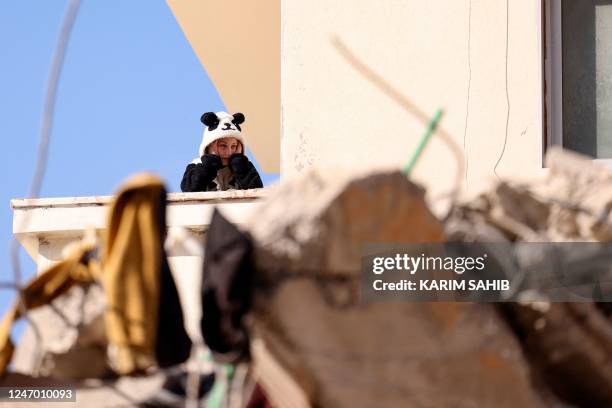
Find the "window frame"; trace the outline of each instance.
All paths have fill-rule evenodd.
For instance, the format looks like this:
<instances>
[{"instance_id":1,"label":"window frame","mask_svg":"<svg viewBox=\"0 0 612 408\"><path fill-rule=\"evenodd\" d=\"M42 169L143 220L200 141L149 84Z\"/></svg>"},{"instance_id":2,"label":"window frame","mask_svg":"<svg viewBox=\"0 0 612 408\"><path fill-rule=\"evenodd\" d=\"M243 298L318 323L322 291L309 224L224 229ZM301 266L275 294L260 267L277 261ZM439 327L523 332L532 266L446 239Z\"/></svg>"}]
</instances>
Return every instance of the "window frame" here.
<instances>
[{"instance_id":1,"label":"window frame","mask_svg":"<svg viewBox=\"0 0 612 408\"><path fill-rule=\"evenodd\" d=\"M545 151L552 146L558 146L563 147L563 40L562 0L543 0L545 32L544 51L544 69L545 105L544 109L545 123L545 140L544 147ZM612 158L592 158L593 161L612 168Z\"/></svg>"},{"instance_id":2,"label":"window frame","mask_svg":"<svg viewBox=\"0 0 612 408\"><path fill-rule=\"evenodd\" d=\"M561 0L544 0L545 4L545 70L545 96L546 106L545 110L546 116L546 149L555 146L563 146L563 98L562 75L562 27Z\"/></svg>"}]
</instances>

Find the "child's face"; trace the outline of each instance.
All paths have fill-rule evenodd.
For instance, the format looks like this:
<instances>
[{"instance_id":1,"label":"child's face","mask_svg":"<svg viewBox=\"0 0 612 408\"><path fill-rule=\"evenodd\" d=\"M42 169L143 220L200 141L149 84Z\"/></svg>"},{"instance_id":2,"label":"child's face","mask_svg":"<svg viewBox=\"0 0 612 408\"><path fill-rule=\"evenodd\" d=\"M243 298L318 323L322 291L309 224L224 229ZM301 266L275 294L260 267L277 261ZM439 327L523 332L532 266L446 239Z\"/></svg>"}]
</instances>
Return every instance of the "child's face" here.
<instances>
[{"instance_id":1,"label":"child's face","mask_svg":"<svg viewBox=\"0 0 612 408\"><path fill-rule=\"evenodd\" d=\"M228 161L230 156L235 153L242 153L241 143L235 138L231 137L226 138L222 138L211 144L209 150L211 154L215 154L219 155L222 161L223 165L228 165Z\"/></svg>"}]
</instances>

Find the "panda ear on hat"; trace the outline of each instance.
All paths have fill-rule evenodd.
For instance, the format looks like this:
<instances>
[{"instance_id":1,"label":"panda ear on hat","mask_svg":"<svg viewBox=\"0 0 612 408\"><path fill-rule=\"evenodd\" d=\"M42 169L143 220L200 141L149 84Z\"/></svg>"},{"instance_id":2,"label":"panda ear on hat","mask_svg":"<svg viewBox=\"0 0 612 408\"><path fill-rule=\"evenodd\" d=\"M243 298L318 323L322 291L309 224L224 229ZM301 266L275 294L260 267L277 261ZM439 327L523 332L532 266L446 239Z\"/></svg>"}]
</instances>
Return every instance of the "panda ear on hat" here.
<instances>
[{"instance_id":1,"label":"panda ear on hat","mask_svg":"<svg viewBox=\"0 0 612 408\"><path fill-rule=\"evenodd\" d=\"M237 127L240 132L241 130L240 124L241 124L245 121L245 117L244 114L238 112L238 113L233 114L233 118L232 123Z\"/></svg>"},{"instance_id":2,"label":"panda ear on hat","mask_svg":"<svg viewBox=\"0 0 612 408\"><path fill-rule=\"evenodd\" d=\"M233 118L232 122L235 124L241 124L245 121L245 117L243 113L238 112L238 113L233 114Z\"/></svg>"},{"instance_id":3,"label":"panda ear on hat","mask_svg":"<svg viewBox=\"0 0 612 408\"><path fill-rule=\"evenodd\" d=\"M205 112L201 117L201 122L209 128L209 130L213 130L219 125L220 121L216 114L213 112Z\"/></svg>"}]
</instances>

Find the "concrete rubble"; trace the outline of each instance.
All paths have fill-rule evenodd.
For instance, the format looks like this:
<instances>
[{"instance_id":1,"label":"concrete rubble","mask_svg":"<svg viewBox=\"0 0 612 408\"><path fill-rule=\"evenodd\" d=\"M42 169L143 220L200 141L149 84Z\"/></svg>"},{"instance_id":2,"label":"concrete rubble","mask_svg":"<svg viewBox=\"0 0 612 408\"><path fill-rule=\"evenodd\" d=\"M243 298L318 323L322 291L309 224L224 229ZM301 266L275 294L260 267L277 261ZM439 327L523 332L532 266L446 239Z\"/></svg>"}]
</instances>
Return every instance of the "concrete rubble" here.
<instances>
[{"instance_id":1,"label":"concrete rubble","mask_svg":"<svg viewBox=\"0 0 612 408\"><path fill-rule=\"evenodd\" d=\"M400 302L360 302L359 293L363 242L442 242L453 240L476 242L519 242L612 241L612 172L577 155L552 149L547 159L548 175L545 179L524 183L505 180L473 200L458 203L446 221L440 221L430 210L423 190L397 171L331 176L313 170L298 179L276 186L251 221L240 228L252 236L256 277L252 307L244 322L249 333L253 372L273 405L281 407L395 407L399 406L452 407L496 406L500 407L589 406L612 406L612 311L609 304L545 302L501 303ZM110 374L104 359L105 340L103 331L95 330L103 308L98 287L85 293L79 286L56 305L72 320L78 312L82 323L75 327L56 317L41 324L55 312L46 308L31 314L45 332L43 373L61 379L104 378ZM25 366L17 355L15 366ZM83 305L90 305L83 316Z\"/></svg>"},{"instance_id":2,"label":"concrete rubble","mask_svg":"<svg viewBox=\"0 0 612 408\"><path fill-rule=\"evenodd\" d=\"M588 303L561 303L539 302L487 304L461 303L359 302L362 242L439 242L451 239L488 242L609 240L612 203L612 173L577 155L554 151L548 157L549 176L539 183L517 185L504 182L472 201L459 204L445 223L438 221L428 209L423 191L398 172L331 178L314 171L273 193L245 229L253 236L257 279L252 312L248 320L255 371L273 403L283 407L508 406L609 406L612 402L612 321L604 306Z\"/></svg>"},{"instance_id":3,"label":"concrete rubble","mask_svg":"<svg viewBox=\"0 0 612 408\"><path fill-rule=\"evenodd\" d=\"M569 152L554 149L548 154L546 164L550 172L545 179L527 184L502 182L492 191L483 194L475 201L458 206L447 226L447 233L456 239L480 241L545 242L610 242L612 238L612 172L588 158ZM566 401L579 406L609 406L612 402L612 309L609 303L590 303L521 302L500 304L498 308L521 342L535 379L543 383ZM611 293L612 275L602 283L603 289Z\"/></svg>"},{"instance_id":4,"label":"concrete rubble","mask_svg":"<svg viewBox=\"0 0 612 408\"><path fill-rule=\"evenodd\" d=\"M256 290L250 324L253 341L252 353L257 372L272 401L280 406L362 407L429 406L491 406L507 400L507 406L547 406L545 398L530 386L528 365L516 338L491 305L448 303L383 302L364 304L359 302L359 285L361 270L361 243L366 242L442 242L445 238L444 227L428 209L423 191L398 171L331 180L312 171L299 181L281 188L267 200L257 217L246 227L253 237L258 280L268 284L273 290Z\"/></svg>"},{"instance_id":5,"label":"concrete rubble","mask_svg":"<svg viewBox=\"0 0 612 408\"><path fill-rule=\"evenodd\" d=\"M60 379L68 379L103 378L112 377L112 371L106 360L107 342L104 329L103 314L105 306L104 290L97 284L77 285L50 305L30 311L29 317L39 330L41 338L39 348L33 331L27 330L17 350L13 362L14 369L19 372L30 373L34 372L44 376L50 376ZM38 356L33 350L39 350Z\"/></svg>"}]
</instances>

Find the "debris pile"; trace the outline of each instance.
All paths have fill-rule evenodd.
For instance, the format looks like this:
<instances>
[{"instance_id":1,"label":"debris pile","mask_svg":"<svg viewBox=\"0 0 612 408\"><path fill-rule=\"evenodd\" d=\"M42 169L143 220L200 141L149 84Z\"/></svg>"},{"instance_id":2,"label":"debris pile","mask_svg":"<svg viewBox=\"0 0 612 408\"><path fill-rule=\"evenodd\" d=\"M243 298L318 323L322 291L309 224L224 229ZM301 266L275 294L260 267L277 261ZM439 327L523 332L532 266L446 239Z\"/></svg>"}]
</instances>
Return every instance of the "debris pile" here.
<instances>
[{"instance_id":1,"label":"debris pile","mask_svg":"<svg viewBox=\"0 0 612 408\"><path fill-rule=\"evenodd\" d=\"M612 196L612 173L578 156L554 151L549 158L550 174L543 183L517 185L503 182L477 199L457 206L445 223L437 220L429 210L422 190L398 171L330 178L314 170L302 178L282 185L262 205L256 216L240 231L217 215L209 230L203 293L205 339L218 356L251 356L254 380L263 388L273 406L287 407L502 406L548 406L566 403L582 406L604 406L612 404L612 322L606 308L593 303L552 303L547 301L497 304L409 302L361 302L359 297L362 245L367 242L409 243L460 240L483 242L607 240Z\"/></svg>"},{"instance_id":2,"label":"debris pile","mask_svg":"<svg viewBox=\"0 0 612 408\"><path fill-rule=\"evenodd\" d=\"M331 176L314 170L274 188L250 221L238 228L216 211L206 236L202 289L202 335L218 365L224 367L225 376L209 376L203 392L210 393L208 403L224 399L278 407L517 406L612 406L612 308L605 302L557 303L543 296L516 302L480 303L473 302L365 301L362 297L364 243L389 244L467 242L486 243L612 242L612 172L579 156L552 149L547 159L548 177L527 183L504 180L472 201L458 203L444 220L439 220L429 209L424 190L398 171ZM113 309L104 304L101 287L76 282L74 270L68 275L74 280L56 287L54 307L62 309L68 322L59 322L65 342L50 342L46 359L51 362L47 373L57 378L105 377L110 372L121 374L142 373L154 365L167 366L187 360L190 342L182 326L181 310L163 253L163 188L149 178L143 186L124 189L109 223L109 235L118 246L108 245L103 264L104 298L116 305ZM12 352L7 328L20 313L17 307L5 321L2 354L5 367ZM91 264L91 248L75 259L91 274L100 274L99 267ZM135 287L161 294L158 299L143 295L129 300ZM138 217L119 214L135 198ZM85 324L74 328L69 323L77 311ZM602 293L610 295L612 278L601 282ZM154 188L147 201L142 193L151 182ZM85 367L74 362L85 359L100 363ZM184 370L177 378L187 381ZM153 319L128 319L144 315Z\"/></svg>"},{"instance_id":3,"label":"debris pile","mask_svg":"<svg viewBox=\"0 0 612 408\"><path fill-rule=\"evenodd\" d=\"M56 327L46 327L46 337L43 351L45 360L50 366L48 373L58 377L76 379L93 376L101 379L111 371L118 374L140 374L154 366L169 367L183 362L190 356L191 342L184 328L182 311L176 287L169 268L164 248L166 192L162 182L158 178L145 174L133 178L124 185L111 206L105 240L100 244L94 239L76 243L68 249L65 258L36 277L23 288L21 299L6 314L0 325L0 375L4 374L13 356L14 348L11 338L11 327L27 311L43 307L39 320L51 311L64 321ZM93 288L85 293L85 288Z\"/></svg>"},{"instance_id":4,"label":"debris pile","mask_svg":"<svg viewBox=\"0 0 612 408\"><path fill-rule=\"evenodd\" d=\"M588 158L558 149L552 149L547 156L548 177L540 181L526 184L499 183L496 189L483 195L475 201L458 206L447 226L447 234L454 239L488 242L502 240L518 242L612 242L612 172ZM544 383L565 400L580 406L609 406L612 402L612 308L610 302L548 302L544 299L540 302L501 303L498 307L521 342L535 378ZM609 296L612 292L612 273L601 282L602 290Z\"/></svg>"}]
</instances>

